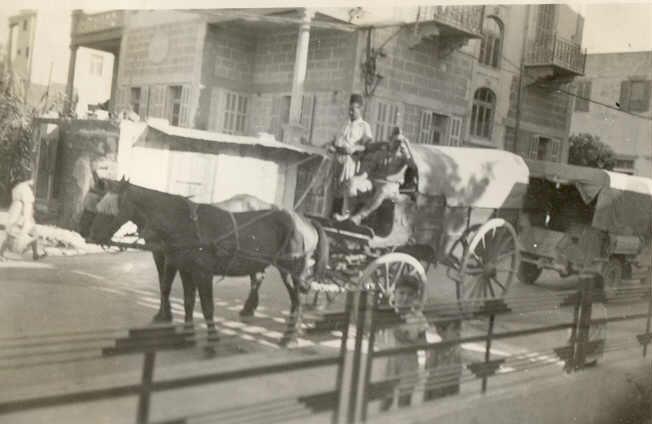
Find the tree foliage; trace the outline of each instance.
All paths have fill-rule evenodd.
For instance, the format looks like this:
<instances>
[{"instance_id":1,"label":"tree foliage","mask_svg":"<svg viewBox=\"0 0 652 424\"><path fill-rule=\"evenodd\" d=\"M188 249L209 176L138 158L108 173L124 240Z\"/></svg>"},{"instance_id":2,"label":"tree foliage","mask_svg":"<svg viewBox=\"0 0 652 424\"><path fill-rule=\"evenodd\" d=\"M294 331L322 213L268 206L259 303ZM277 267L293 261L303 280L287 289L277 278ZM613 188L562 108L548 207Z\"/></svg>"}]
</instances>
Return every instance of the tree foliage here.
<instances>
[{"instance_id":1,"label":"tree foliage","mask_svg":"<svg viewBox=\"0 0 652 424\"><path fill-rule=\"evenodd\" d=\"M569 157L568 162L571 164L610 170L614 168L616 162L615 158L615 154L611 147L600 141L599 137L585 133L569 136Z\"/></svg>"},{"instance_id":2,"label":"tree foliage","mask_svg":"<svg viewBox=\"0 0 652 424\"><path fill-rule=\"evenodd\" d=\"M34 148L31 135L32 131L32 121L35 115L35 110L24 102L24 94L21 81L13 72L6 72L0 76L0 202L6 204L9 200L11 187L20 179L30 175L32 171L32 161Z\"/></svg>"}]
</instances>

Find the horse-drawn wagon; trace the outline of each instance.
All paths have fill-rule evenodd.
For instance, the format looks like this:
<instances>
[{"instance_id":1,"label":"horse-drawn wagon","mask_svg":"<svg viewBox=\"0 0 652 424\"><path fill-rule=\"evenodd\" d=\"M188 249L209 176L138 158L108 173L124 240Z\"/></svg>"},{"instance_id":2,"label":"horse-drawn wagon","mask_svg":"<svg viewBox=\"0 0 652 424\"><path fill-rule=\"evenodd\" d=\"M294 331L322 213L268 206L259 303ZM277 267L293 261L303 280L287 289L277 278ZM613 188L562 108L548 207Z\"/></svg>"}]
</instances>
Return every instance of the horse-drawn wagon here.
<instances>
[{"instance_id":1,"label":"horse-drawn wagon","mask_svg":"<svg viewBox=\"0 0 652 424\"><path fill-rule=\"evenodd\" d=\"M528 168L520 157L508 152L490 149L460 148L413 144L408 146L410 162L397 199L387 200L358 226L346 221L341 223L325 217L310 217L320 222L329 236L331 253L329 269L322 280L313 285L319 291L334 292L356 286L375 285L392 302L393 286L403 273L412 273L425 281L429 266L440 264L446 267L448 276L455 282L457 297L466 300L489 297L502 297L517 276L520 262L520 250L515 227L525 198L528 180Z\"/></svg>"},{"instance_id":2,"label":"horse-drawn wagon","mask_svg":"<svg viewBox=\"0 0 652 424\"><path fill-rule=\"evenodd\" d=\"M563 276L582 273L588 273L600 276L607 291L617 288L623 279L649 279L652 267L652 180L598 169L540 161L527 161L530 175L529 187L524 208L520 238L522 246L522 260L519 273L521 281L530 284L536 281L544 268L557 271Z\"/></svg>"}]
</instances>

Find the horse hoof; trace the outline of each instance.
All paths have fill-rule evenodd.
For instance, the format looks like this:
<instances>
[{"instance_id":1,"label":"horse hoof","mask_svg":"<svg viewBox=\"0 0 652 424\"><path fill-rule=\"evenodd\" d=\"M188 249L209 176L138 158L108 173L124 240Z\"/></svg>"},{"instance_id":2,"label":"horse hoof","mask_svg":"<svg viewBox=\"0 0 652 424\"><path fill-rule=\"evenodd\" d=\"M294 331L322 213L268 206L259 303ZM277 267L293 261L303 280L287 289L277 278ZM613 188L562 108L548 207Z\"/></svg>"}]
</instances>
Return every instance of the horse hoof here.
<instances>
[{"instance_id":1,"label":"horse hoof","mask_svg":"<svg viewBox=\"0 0 652 424\"><path fill-rule=\"evenodd\" d=\"M158 313L153 317L152 322L155 323L167 323L172 322L172 315Z\"/></svg>"},{"instance_id":2,"label":"horse hoof","mask_svg":"<svg viewBox=\"0 0 652 424\"><path fill-rule=\"evenodd\" d=\"M239 313L240 317L253 317L254 315L254 310L250 309L242 309Z\"/></svg>"},{"instance_id":3,"label":"horse hoof","mask_svg":"<svg viewBox=\"0 0 652 424\"><path fill-rule=\"evenodd\" d=\"M207 359L213 358L217 356L217 351L215 347L213 346L205 346L203 350L204 354L204 357Z\"/></svg>"},{"instance_id":4,"label":"horse hoof","mask_svg":"<svg viewBox=\"0 0 652 424\"><path fill-rule=\"evenodd\" d=\"M279 341L279 346L283 348L289 349L298 347L298 342L296 337L285 337L285 336Z\"/></svg>"}]
</instances>

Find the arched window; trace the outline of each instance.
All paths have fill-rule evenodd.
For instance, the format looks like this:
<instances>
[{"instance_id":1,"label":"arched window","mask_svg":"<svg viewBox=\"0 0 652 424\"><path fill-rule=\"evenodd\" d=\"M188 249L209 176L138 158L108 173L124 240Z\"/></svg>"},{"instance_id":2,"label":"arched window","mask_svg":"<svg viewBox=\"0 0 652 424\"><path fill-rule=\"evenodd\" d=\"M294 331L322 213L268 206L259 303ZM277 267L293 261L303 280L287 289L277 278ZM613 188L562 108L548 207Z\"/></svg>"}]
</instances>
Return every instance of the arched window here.
<instances>
[{"instance_id":1,"label":"arched window","mask_svg":"<svg viewBox=\"0 0 652 424\"><path fill-rule=\"evenodd\" d=\"M502 25L499 20L493 17L487 17L484 22L483 33L483 37L481 41L481 45L479 59L480 63L494 67L498 67L500 60L502 41Z\"/></svg>"},{"instance_id":2,"label":"arched window","mask_svg":"<svg viewBox=\"0 0 652 424\"><path fill-rule=\"evenodd\" d=\"M474 95L471 118L470 129L471 135L482 138L491 139L493 127L494 113L496 101L495 95L492 90L485 88L479 88Z\"/></svg>"}]
</instances>

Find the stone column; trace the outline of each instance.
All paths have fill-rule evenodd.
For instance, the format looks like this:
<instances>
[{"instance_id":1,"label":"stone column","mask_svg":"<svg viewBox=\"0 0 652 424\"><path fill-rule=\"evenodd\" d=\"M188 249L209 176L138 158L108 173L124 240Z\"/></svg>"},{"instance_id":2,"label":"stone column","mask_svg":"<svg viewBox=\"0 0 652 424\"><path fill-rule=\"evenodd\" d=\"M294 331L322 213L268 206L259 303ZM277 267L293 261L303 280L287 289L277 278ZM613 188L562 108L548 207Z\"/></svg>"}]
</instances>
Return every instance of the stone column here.
<instances>
[{"instance_id":1,"label":"stone column","mask_svg":"<svg viewBox=\"0 0 652 424\"><path fill-rule=\"evenodd\" d=\"M304 84L306 76L310 35L310 24L314 15L314 11L307 9L302 9L302 22L299 28L295 59L293 77L291 98L289 116L289 123L285 129L284 134L284 142L293 143L299 144L303 129L300 123Z\"/></svg>"},{"instance_id":2,"label":"stone column","mask_svg":"<svg viewBox=\"0 0 652 424\"><path fill-rule=\"evenodd\" d=\"M109 111L115 111L117 88L118 82L119 60L120 54L118 50L113 53L114 57L112 73L112 79L111 84L110 95L109 108L108 106Z\"/></svg>"}]
</instances>

